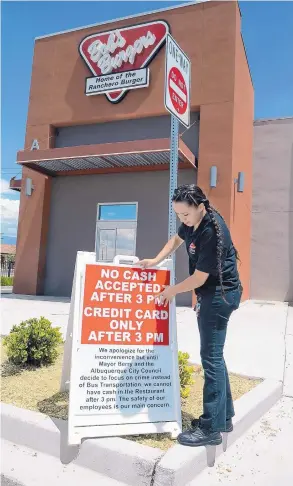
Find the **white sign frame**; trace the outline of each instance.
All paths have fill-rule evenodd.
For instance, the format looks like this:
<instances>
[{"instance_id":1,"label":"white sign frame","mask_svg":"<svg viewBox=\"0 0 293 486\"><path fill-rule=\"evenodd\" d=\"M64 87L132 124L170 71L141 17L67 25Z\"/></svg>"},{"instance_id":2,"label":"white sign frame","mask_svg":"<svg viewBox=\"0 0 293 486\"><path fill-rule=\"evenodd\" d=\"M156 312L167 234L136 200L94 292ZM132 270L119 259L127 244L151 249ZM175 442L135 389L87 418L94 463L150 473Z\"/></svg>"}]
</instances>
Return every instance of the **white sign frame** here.
<instances>
[{"instance_id":1,"label":"white sign frame","mask_svg":"<svg viewBox=\"0 0 293 486\"><path fill-rule=\"evenodd\" d=\"M190 128L190 114L191 92L191 62L189 58L179 46L173 37L169 34L167 34L166 41L165 73L164 100L165 108L172 115L176 117L186 128ZM169 91L169 82L168 82L170 70L175 67L179 70L185 82L187 89L187 102L187 107L186 111L182 114L178 113L175 108L172 102ZM185 73L183 69L180 67L180 63L171 55L170 50L171 46L179 51L185 62L188 68L188 73ZM179 87L174 86L177 90L181 91ZM185 96L183 92L181 93Z\"/></svg>"},{"instance_id":2,"label":"white sign frame","mask_svg":"<svg viewBox=\"0 0 293 486\"><path fill-rule=\"evenodd\" d=\"M77 390L77 386L72 390L69 402L68 425L68 443L71 445L80 445L83 438L91 438L115 436L123 436L137 434L164 433L170 433L172 438L176 438L182 429L180 390L180 386L178 364L178 354L176 320L176 305L174 300L170 303L169 314L169 331L171 352L175 355L176 359L172 359L173 401L173 408L175 417L174 421L160 422L129 423L130 418L125 417L125 423L105 425L90 425L93 417L83 416L83 425L80 425L81 417L78 418L79 425L77 425L73 411L74 390ZM65 346L64 359L61 384L61 392L69 388L71 383L78 383L79 372L77 362L74 358L78 351L79 333L79 325L83 300L84 277L86 264L104 265L106 262L95 262L95 253L82 252L78 252L76 262L66 341ZM117 266L117 261L122 260L125 267L125 260L129 260L132 268L138 259L135 257L116 256L112 265ZM170 270L172 280L173 266L172 260L166 260L158 266L153 268Z\"/></svg>"}]
</instances>

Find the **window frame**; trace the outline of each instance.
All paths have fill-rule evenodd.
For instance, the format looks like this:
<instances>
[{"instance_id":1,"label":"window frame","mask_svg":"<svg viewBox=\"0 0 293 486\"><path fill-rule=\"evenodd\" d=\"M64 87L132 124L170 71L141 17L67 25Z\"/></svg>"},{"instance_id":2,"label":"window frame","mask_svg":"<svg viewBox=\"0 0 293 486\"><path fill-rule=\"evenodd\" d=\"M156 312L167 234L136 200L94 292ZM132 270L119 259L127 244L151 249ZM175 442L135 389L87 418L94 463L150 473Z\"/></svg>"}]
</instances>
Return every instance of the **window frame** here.
<instances>
[{"instance_id":1,"label":"window frame","mask_svg":"<svg viewBox=\"0 0 293 486\"><path fill-rule=\"evenodd\" d=\"M117 233L118 229L135 229L134 244L133 246L134 250L134 254L136 253L137 235L138 206L138 202L114 202L106 203L98 203L97 206L96 222L95 241L95 247L96 259L97 261L112 262L112 259L99 260L99 256L100 248L99 246L100 242L100 234L101 230L115 230L116 232L114 253L116 257ZM112 206L123 205L135 205L136 209L136 219L117 219L101 220L99 219L100 211L101 206Z\"/></svg>"}]
</instances>

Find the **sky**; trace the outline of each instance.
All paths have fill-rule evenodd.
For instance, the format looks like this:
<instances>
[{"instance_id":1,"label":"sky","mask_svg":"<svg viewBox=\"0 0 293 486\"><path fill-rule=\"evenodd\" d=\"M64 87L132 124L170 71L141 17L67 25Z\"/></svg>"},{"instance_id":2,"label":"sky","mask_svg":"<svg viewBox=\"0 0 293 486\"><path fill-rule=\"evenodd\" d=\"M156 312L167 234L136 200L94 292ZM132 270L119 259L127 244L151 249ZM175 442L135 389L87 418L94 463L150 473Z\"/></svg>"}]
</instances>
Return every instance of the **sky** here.
<instances>
[{"instance_id":1,"label":"sky","mask_svg":"<svg viewBox=\"0 0 293 486\"><path fill-rule=\"evenodd\" d=\"M15 175L21 176L21 172L15 162L17 151L24 148L24 138L28 104L34 42L35 37L122 17L182 4L187 1L68 1L64 2L58 1L24 1L18 2L1 0L1 158L2 162L1 183L2 243L15 243L16 239L19 199L19 194L9 190L8 180ZM240 1L242 16L242 31L255 91L255 118L272 118L293 116L293 2Z\"/></svg>"}]
</instances>

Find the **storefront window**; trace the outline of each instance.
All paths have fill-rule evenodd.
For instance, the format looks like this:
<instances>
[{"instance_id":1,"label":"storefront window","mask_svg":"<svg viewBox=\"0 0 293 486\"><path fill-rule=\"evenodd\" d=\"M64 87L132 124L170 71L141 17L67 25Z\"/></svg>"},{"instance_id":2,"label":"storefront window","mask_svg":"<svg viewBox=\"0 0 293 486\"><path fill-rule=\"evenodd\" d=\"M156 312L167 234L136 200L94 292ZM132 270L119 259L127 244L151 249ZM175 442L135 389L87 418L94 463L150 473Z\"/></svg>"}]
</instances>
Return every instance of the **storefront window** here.
<instances>
[{"instance_id":1,"label":"storefront window","mask_svg":"<svg viewBox=\"0 0 293 486\"><path fill-rule=\"evenodd\" d=\"M137 203L115 203L111 204L98 204L98 214L96 244L96 252L100 261L112 261L116 255L124 255L133 256L136 252L136 240L137 218Z\"/></svg>"},{"instance_id":2,"label":"storefront window","mask_svg":"<svg viewBox=\"0 0 293 486\"><path fill-rule=\"evenodd\" d=\"M130 229L132 228L125 229L121 228L117 228L116 245L116 254L125 255L134 255L135 251L136 229Z\"/></svg>"},{"instance_id":3,"label":"storefront window","mask_svg":"<svg viewBox=\"0 0 293 486\"><path fill-rule=\"evenodd\" d=\"M113 221L129 220L136 221L137 217L137 208L136 204L100 204L99 207L99 212L98 219L101 221Z\"/></svg>"}]
</instances>

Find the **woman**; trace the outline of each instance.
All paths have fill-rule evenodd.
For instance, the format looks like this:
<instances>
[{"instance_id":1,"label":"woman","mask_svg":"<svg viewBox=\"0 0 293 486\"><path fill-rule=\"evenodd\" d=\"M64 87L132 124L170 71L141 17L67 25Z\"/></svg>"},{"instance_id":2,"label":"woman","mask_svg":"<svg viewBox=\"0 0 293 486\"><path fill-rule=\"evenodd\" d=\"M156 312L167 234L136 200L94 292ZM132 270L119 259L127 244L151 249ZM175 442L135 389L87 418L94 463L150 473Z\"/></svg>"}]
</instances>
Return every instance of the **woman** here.
<instances>
[{"instance_id":1,"label":"woman","mask_svg":"<svg viewBox=\"0 0 293 486\"><path fill-rule=\"evenodd\" d=\"M175 191L172 199L173 203L173 208L180 220L181 224L176 235L172 237L156 258L139 261L140 265L145 268L157 265L172 253L184 242L189 256L189 269L190 277L178 284L168 287L162 292L161 297L165 303L172 300L177 294L190 291L195 289L197 297L197 304L196 308L200 338L200 352L204 375L203 402L203 415L191 422L191 429L178 435L179 444L190 446L216 445L222 442L221 432L229 432L233 431L232 418L235 415L228 374L223 355L223 351L226 335L228 321L233 311L239 307L242 293L242 289L237 268L238 254L233 244L229 230L222 216L213 208L200 188L192 184L178 187Z\"/></svg>"}]
</instances>

